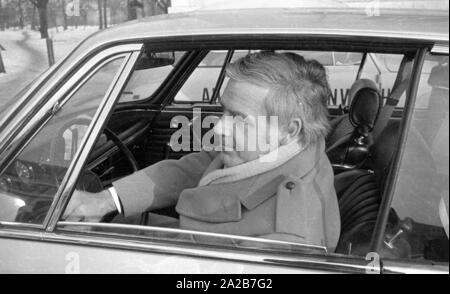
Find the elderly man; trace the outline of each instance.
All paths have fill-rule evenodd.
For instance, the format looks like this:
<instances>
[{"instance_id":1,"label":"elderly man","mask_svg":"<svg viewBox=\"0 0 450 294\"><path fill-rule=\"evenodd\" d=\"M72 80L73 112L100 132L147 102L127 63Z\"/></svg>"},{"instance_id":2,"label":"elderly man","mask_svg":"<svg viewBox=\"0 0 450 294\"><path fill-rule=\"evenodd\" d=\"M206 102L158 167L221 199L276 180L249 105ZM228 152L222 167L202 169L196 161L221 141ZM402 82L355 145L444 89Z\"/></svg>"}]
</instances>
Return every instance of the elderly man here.
<instances>
[{"instance_id":1,"label":"elderly man","mask_svg":"<svg viewBox=\"0 0 450 294\"><path fill-rule=\"evenodd\" d=\"M192 230L266 238L322 246L332 250L336 247L340 231L340 219L337 199L333 183L333 171L324 150L324 140L328 127L326 102L329 94L329 88L324 68L317 61L306 61L301 56L290 53L261 52L244 57L228 66L227 73L230 79L221 98L224 114L213 129L219 137L223 148L219 151L192 153L178 160L164 160L113 183L113 188L97 194L76 191L66 211L67 220L81 215L98 217L116 209L125 216L131 216L150 210L176 205L176 210L179 214L179 227ZM264 128L258 127L258 118L264 117L268 125ZM271 143L262 148L260 136L270 139ZM236 121L243 122L245 128L235 128ZM257 134L253 140L249 134Z\"/></svg>"}]
</instances>

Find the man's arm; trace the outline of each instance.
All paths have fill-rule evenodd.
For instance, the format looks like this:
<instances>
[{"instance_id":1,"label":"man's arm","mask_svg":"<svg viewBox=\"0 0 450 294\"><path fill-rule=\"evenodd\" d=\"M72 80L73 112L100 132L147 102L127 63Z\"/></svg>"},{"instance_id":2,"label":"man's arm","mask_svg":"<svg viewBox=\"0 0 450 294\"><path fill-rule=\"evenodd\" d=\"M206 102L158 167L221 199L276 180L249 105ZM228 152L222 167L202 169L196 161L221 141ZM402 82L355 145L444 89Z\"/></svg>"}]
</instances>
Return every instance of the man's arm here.
<instances>
[{"instance_id":1,"label":"man's arm","mask_svg":"<svg viewBox=\"0 0 450 294\"><path fill-rule=\"evenodd\" d=\"M214 154L202 151L201 152L189 154L177 160L164 160L146 168L114 182L113 185L120 199L122 206L124 215L127 216L138 214L150 209L156 209L175 205L181 192L185 189L196 187L204 172L211 162Z\"/></svg>"},{"instance_id":2,"label":"man's arm","mask_svg":"<svg viewBox=\"0 0 450 294\"><path fill-rule=\"evenodd\" d=\"M75 191L65 212L65 220L79 220L81 216L89 217L91 221L99 220L104 215L117 209L117 210L127 216L138 214L150 209L156 209L175 205L181 192L185 189L195 187L200 180L204 172L218 152L210 152L202 151L184 156L178 160L165 160L148 167L123 178L117 181L113 182L114 189L108 189L96 194L79 191Z\"/></svg>"}]
</instances>

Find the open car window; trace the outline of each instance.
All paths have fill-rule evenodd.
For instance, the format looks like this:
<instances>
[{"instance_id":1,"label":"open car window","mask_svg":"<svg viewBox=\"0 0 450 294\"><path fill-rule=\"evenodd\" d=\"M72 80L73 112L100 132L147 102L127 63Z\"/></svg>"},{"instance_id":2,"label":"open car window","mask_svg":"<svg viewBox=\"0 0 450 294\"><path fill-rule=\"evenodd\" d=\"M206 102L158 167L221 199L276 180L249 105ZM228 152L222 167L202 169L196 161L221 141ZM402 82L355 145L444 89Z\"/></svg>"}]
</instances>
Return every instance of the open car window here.
<instances>
[{"instance_id":1,"label":"open car window","mask_svg":"<svg viewBox=\"0 0 450 294\"><path fill-rule=\"evenodd\" d=\"M200 122L200 131L203 138L214 126L203 122L212 116L219 117L223 114L220 104L200 103L210 101L212 92L211 84L215 86L228 56L232 62L249 53L262 50L235 50L231 56L229 50L214 50L207 53L192 71L191 75L180 81L174 81L174 85L180 89L174 96L174 103L169 103L162 109L141 103L133 110L133 103L129 104L130 109L117 108L105 125L122 142L119 144L104 134L99 137L77 185L92 194L107 190L116 182L125 181L128 176L164 161L169 163L169 167L160 166L161 180L170 179L182 181L181 177L187 175L197 175L204 172L195 168L198 161L184 169L182 174L171 173L170 164L201 150L174 150L172 136L177 131L191 140L195 139L190 136L197 126L196 119ZM358 232L356 238L366 242L357 249L355 243L348 248L344 246L335 252L322 245L313 245L283 236L262 235L252 237L215 231L213 225L217 220L211 221L210 227L206 226L194 231L180 229L180 214L173 204L149 210L144 213L125 217L121 214L106 215L100 222L92 222L88 211L79 222L62 217L57 229L71 231L82 231L97 234L155 240L195 244L205 246L225 246L229 247L256 248L272 251L306 252L314 254L344 254L348 256L364 256L369 248L373 227L365 231ZM351 52L293 51L298 54L303 54L307 61L317 57L326 62L325 58L331 58L324 68L331 82L330 86L339 97L329 97L328 104L330 109L336 106L347 103L345 96L357 76L363 53ZM132 78L140 75L137 68L131 74L131 78L122 93L122 99L131 86L137 89L141 86L147 87L146 79ZM355 219L361 220L360 211L353 211L354 215L342 215L349 220L348 233ZM368 178L373 176L372 167L360 165L360 169ZM379 208L379 202L374 210L370 205L370 219L373 226ZM136 185L128 187L130 192L138 191L139 181L147 181L145 177L133 180ZM236 218L244 211L249 210L245 205L240 205ZM393 83L397 75L384 77L388 83ZM207 114L196 117L197 106ZM155 184L149 193L157 193L161 189ZM180 197L180 191L174 190L170 195L174 198ZM189 127L183 132L180 127L182 120ZM221 95L228 81L225 77L220 91ZM209 89L207 98L203 97L205 84ZM199 183L191 183L187 190L196 188ZM377 72L373 72L368 78L375 78ZM380 186L372 190L382 191L384 187ZM167 75L157 83L159 87ZM149 69L159 71L159 66ZM275 212L267 210L267 216ZM260 201L250 207L261 205ZM336 56L341 64L336 65ZM376 194L377 200L381 199L380 194ZM285 52L285 50L273 50L277 52ZM192 140L187 146L192 147ZM118 191L119 196L125 191ZM288 226L295 227L295 223ZM166 74L170 76L170 70Z\"/></svg>"}]
</instances>

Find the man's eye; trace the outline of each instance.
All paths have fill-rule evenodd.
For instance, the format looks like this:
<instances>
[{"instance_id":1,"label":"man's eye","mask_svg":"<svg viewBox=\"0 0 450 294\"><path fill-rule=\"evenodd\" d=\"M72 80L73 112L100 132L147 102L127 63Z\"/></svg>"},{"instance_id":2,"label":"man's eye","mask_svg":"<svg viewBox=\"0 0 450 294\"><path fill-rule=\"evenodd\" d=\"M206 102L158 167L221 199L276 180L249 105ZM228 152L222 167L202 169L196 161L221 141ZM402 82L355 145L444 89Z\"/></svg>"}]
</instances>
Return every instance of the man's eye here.
<instances>
[{"instance_id":1,"label":"man's eye","mask_svg":"<svg viewBox=\"0 0 450 294\"><path fill-rule=\"evenodd\" d=\"M233 116L234 119L239 121L243 121L241 122L245 121L245 119L242 115L237 114Z\"/></svg>"}]
</instances>

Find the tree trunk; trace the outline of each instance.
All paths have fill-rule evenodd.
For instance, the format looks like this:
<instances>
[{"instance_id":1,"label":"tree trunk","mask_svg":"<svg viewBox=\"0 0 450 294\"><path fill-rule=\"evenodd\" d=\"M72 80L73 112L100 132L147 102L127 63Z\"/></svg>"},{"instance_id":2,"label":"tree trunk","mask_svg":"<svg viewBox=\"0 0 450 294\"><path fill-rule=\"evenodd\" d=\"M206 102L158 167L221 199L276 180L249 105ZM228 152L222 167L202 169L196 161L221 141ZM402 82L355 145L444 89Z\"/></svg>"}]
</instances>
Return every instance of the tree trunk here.
<instances>
[{"instance_id":1,"label":"tree trunk","mask_svg":"<svg viewBox=\"0 0 450 294\"><path fill-rule=\"evenodd\" d=\"M128 20L132 20L137 19L137 13L136 8L132 0L127 0L128 16Z\"/></svg>"},{"instance_id":2,"label":"tree trunk","mask_svg":"<svg viewBox=\"0 0 450 294\"><path fill-rule=\"evenodd\" d=\"M99 23L99 29L103 29L103 24L102 9L102 1L100 0L98 0L98 7Z\"/></svg>"},{"instance_id":3,"label":"tree trunk","mask_svg":"<svg viewBox=\"0 0 450 294\"><path fill-rule=\"evenodd\" d=\"M86 28L88 20L87 10L86 9L88 8L83 7L80 12L83 18L84 29L85 28Z\"/></svg>"},{"instance_id":4,"label":"tree trunk","mask_svg":"<svg viewBox=\"0 0 450 294\"><path fill-rule=\"evenodd\" d=\"M38 6L38 10L40 23L40 28L41 38L44 39L48 38L49 37L48 32L48 28L47 9L47 4L45 1L45 4Z\"/></svg>"},{"instance_id":5,"label":"tree trunk","mask_svg":"<svg viewBox=\"0 0 450 294\"><path fill-rule=\"evenodd\" d=\"M2 0L0 0L0 30L3 31L4 31L5 28L4 23L4 15L2 5Z\"/></svg>"},{"instance_id":6,"label":"tree trunk","mask_svg":"<svg viewBox=\"0 0 450 294\"><path fill-rule=\"evenodd\" d=\"M36 30L36 6L33 6L33 10L31 24L31 28L32 30Z\"/></svg>"},{"instance_id":7,"label":"tree trunk","mask_svg":"<svg viewBox=\"0 0 450 294\"><path fill-rule=\"evenodd\" d=\"M103 15L104 19L103 24L104 24L104 28L107 28L108 27L107 16L107 1L105 0L103 0Z\"/></svg>"},{"instance_id":8,"label":"tree trunk","mask_svg":"<svg viewBox=\"0 0 450 294\"><path fill-rule=\"evenodd\" d=\"M19 19L19 25L20 29L22 29L23 31L24 25L24 16L22 8L22 0L18 0Z\"/></svg>"},{"instance_id":9,"label":"tree trunk","mask_svg":"<svg viewBox=\"0 0 450 294\"><path fill-rule=\"evenodd\" d=\"M67 22L66 5L65 0L61 0L62 11L63 17L63 29L66 30L67 30L68 24L67 26Z\"/></svg>"}]
</instances>

